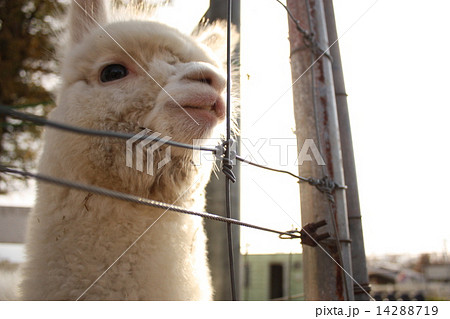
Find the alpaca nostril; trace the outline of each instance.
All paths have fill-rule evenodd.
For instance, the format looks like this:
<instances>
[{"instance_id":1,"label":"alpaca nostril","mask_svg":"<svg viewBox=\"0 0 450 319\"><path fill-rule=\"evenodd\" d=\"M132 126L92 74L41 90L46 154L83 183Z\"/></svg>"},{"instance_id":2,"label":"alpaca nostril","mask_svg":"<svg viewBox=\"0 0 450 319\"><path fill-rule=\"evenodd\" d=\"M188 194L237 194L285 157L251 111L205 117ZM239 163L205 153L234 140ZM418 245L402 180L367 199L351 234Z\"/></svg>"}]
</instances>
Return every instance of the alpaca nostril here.
<instances>
[{"instance_id":1,"label":"alpaca nostril","mask_svg":"<svg viewBox=\"0 0 450 319\"><path fill-rule=\"evenodd\" d=\"M199 82L204 83L210 85L212 85L213 82L212 79L208 78L202 78L198 80Z\"/></svg>"},{"instance_id":2,"label":"alpaca nostril","mask_svg":"<svg viewBox=\"0 0 450 319\"><path fill-rule=\"evenodd\" d=\"M198 82L206 84L213 86L213 81L214 83L212 76L211 76L207 74L203 74L203 72L197 72L199 73L191 74L187 74L184 78L191 81Z\"/></svg>"}]
</instances>

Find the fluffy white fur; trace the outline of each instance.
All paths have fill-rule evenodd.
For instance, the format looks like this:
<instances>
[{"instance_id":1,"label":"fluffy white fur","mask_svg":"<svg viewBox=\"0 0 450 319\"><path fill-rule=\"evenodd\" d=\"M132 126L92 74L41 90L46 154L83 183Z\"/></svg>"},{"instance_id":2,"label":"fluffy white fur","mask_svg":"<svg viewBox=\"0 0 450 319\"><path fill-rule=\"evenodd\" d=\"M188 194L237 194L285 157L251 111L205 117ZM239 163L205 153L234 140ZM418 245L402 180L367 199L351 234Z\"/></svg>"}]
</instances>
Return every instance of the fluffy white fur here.
<instances>
[{"instance_id":1,"label":"fluffy white fur","mask_svg":"<svg viewBox=\"0 0 450 319\"><path fill-rule=\"evenodd\" d=\"M105 2L97 0L77 0L105 30L101 28L73 2L69 12L69 39L61 59L62 84L57 95L57 107L49 114L52 120L88 128L135 133L147 128L171 137L176 141L192 143L194 139L216 137L217 125L224 120L223 91L227 83L220 70L223 63L212 56L212 50L206 48L205 43L218 50L217 42L224 38L217 26L198 35L197 40L158 22L117 19L109 18ZM202 219L159 209L137 205L75 190L38 182L37 203L30 217L26 249L27 260L22 270L21 298L25 300L76 300L149 226L153 225L83 296L80 300L210 300L212 296L211 280L206 255L206 241ZM204 209L204 188L209 178L211 166L197 167L192 164L192 152L172 147L171 161L151 176L125 165L125 141L121 140L86 136L48 129L45 133L45 145L39 168L40 173L78 182L104 187L197 210ZM122 79L104 83L100 82L100 72L109 64L122 64L130 73ZM187 112L197 121L198 125L185 113ZM158 154L165 155L164 146Z\"/></svg>"},{"instance_id":2,"label":"fluffy white fur","mask_svg":"<svg viewBox=\"0 0 450 319\"><path fill-rule=\"evenodd\" d=\"M0 300L5 301L9 301L18 299L17 298L18 293L17 290L18 284L20 280L19 271L5 270L2 269L0 272Z\"/></svg>"}]
</instances>

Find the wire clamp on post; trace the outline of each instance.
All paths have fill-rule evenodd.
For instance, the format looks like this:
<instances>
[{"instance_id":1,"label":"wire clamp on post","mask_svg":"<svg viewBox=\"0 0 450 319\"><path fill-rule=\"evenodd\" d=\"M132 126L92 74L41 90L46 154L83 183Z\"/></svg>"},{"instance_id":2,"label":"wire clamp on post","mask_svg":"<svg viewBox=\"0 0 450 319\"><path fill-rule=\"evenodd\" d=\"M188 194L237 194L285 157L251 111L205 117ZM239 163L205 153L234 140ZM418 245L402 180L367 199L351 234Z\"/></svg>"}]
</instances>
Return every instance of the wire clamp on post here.
<instances>
[{"instance_id":1,"label":"wire clamp on post","mask_svg":"<svg viewBox=\"0 0 450 319\"><path fill-rule=\"evenodd\" d=\"M320 241L330 237L328 232L321 234L320 235L316 233L317 229L327 224L325 220L323 220L316 223L309 223L304 226L300 231L296 229L295 230L291 230L279 235L279 239L294 239L301 238L301 245L307 245L312 247L316 247Z\"/></svg>"},{"instance_id":2,"label":"wire clamp on post","mask_svg":"<svg viewBox=\"0 0 450 319\"><path fill-rule=\"evenodd\" d=\"M354 286L354 294L367 294L371 292L372 288L370 284L371 283L355 283Z\"/></svg>"},{"instance_id":3,"label":"wire clamp on post","mask_svg":"<svg viewBox=\"0 0 450 319\"><path fill-rule=\"evenodd\" d=\"M316 233L317 229L321 227L326 225L328 223L324 220L314 223L309 223L304 226L300 232L301 240L301 244L303 245L307 245L312 247L316 247L320 241L330 237L330 234L327 232L322 234L318 234Z\"/></svg>"},{"instance_id":4,"label":"wire clamp on post","mask_svg":"<svg viewBox=\"0 0 450 319\"><path fill-rule=\"evenodd\" d=\"M314 186L321 192L327 195L328 200L332 203L336 202L335 201L333 195L334 190L337 189L347 189L347 186L342 186L336 183L332 180L327 177L329 176L326 176L321 179L311 178L308 179L308 183L313 186Z\"/></svg>"},{"instance_id":5,"label":"wire clamp on post","mask_svg":"<svg viewBox=\"0 0 450 319\"><path fill-rule=\"evenodd\" d=\"M294 239L301 238L301 232L296 229L294 230L287 231L284 233L279 235L279 238L282 239Z\"/></svg>"},{"instance_id":6,"label":"wire clamp on post","mask_svg":"<svg viewBox=\"0 0 450 319\"><path fill-rule=\"evenodd\" d=\"M223 154L224 154L222 160L222 171L228 179L230 179L233 183L236 182L236 178L233 172L233 165L235 164L236 156L236 141L233 139L229 139L231 140L226 141L222 144Z\"/></svg>"},{"instance_id":7,"label":"wire clamp on post","mask_svg":"<svg viewBox=\"0 0 450 319\"><path fill-rule=\"evenodd\" d=\"M223 157L225 153L224 146L224 144L225 142L222 143L215 146L215 151L213 153L218 160L222 160Z\"/></svg>"}]
</instances>

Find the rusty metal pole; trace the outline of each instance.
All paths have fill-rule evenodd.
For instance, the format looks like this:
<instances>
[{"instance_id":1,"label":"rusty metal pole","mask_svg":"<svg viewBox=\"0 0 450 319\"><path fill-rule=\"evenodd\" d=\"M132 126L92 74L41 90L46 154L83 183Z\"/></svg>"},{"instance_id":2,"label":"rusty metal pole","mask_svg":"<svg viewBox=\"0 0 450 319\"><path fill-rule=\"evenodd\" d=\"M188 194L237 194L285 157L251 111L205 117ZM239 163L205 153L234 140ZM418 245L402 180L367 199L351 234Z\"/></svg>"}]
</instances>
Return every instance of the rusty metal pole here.
<instances>
[{"instance_id":1,"label":"rusty metal pole","mask_svg":"<svg viewBox=\"0 0 450 319\"><path fill-rule=\"evenodd\" d=\"M298 31L294 23L290 20L289 27L289 35L291 47L291 65L293 82L294 112L297 130L296 132L299 150L303 147L305 140L312 139L319 149L326 166L321 166L312 155L312 161L299 162L299 171L302 176L321 178L327 176L335 182L341 185L345 184L344 179L338 122L331 64L329 58L324 55L315 62L320 54L304 41L304 35ZM302 224L327 220L327 230L334 238L320 243L322 248L303 246L304 274L304 287L306 300L354 300L351 263L351 251L348 224L345 191L340 189L333 191L334 203L330 202L325 194L310 185L301 183L300 187ZM323 3L322 0L288 0L287 4L290 11L299 22L302 28L314 34L314 41L319 48L327 49L328 42Z\"/></svg>"},{"instance_id":2,"label":"rusty metal pole","mask_svg":"<svg viewBox=\"0 0 450 319\"><path fill-rule=\"evenodd\" d=\"M350 236L352 240L352 250L351 248L353 271L353 277L359 285L354 285L355 300L362 301L366 301L370 300L369 293L370 289L367 270L365 250L363 236L358 188L352 138L345 85L342 66L334 11L333 0L326 0L324 4L326 19L329 45L332 45L330 49L330 53L333 59L332 66L339 125L345 179L347 187L346 195Z\"/></svg>"}]
</instances>

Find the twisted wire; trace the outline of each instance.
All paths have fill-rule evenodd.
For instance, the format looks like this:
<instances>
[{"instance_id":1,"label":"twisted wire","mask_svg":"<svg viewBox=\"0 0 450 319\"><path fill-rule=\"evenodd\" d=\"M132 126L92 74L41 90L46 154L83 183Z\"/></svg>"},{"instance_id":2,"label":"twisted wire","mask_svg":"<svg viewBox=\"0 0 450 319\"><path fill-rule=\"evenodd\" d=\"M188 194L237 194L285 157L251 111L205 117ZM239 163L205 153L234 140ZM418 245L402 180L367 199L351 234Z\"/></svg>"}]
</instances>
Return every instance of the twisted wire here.
<instances>
[{"instance_id":1,"label":"twisted wire","mask_svg":"<svg viewBox=\"0 0 450 319\"><path fill-rule=\"evenodd\" d=\"M295 24L297 30L302 34L303 40L305 47L311 49L312 52L317 55L322 55L327 57L330 61L334 61L332 57L327 51L322 49L319 45L315 39L314 33L307 30L301 27L300 22L292 13L288 7L279 0L275 0L282 6L283 6L292 22ZM300 49L300 48L292 50L291 55L296 51Z\"/></svg>"},{"instance_id":2,"label":"twisted wire","mask_svg":"<svg viewBox=\"0 0 450 319\"><path fill-rule=\"evenodd\" d=\"M109 137L123 139L127 140L136 136L134 135L136 134L102 130L97 130L79 127L61 123L38 116L27 113L16 111L9 107L0 104L0 114L4 114L13 118L19 119L32 122L38 125L46 126L71 132L85 135ZM212 152L216 154L217 149L209 147L186 144L158 137L147 135L143 135L142 138L147 138L156 141L160 141L166 144L181 148Z\"/></svg>"},{"instance_id":3,"label":"twisted wire","mask_svg":"<svg viewBox=\"0 0 450 319\"><path fill-rule=\"evenodd\" d=\"M273 168L256 163L248 160L239 155L233 154L230 149L230 157L222 150L227 148L229 143L225 142L221 145L214 147L210 147L186 144L144 134L141 138L146 138L162 142L177 147L202 151L207 151L216 154L225 154L222 157L222 171L232 182L236 182L236 178L232 170L232 165L234 159L262 169L287 174L298 179L301 182L306 182L317 188L321 192L332 192L336 189L346 189L347 187L338 184L328 179L327 184L332 182L335 185L329 190L321 184L325 183L319 179L302 177L287 171ZM42 117L27 113L16 111L9 107L0 104L0 114L4 114L10 117L26 121L32 122L38 125L47 126L54 128L79 134L94 136L101 136L110 138L129 139L135 137L135 134L112 131L96 130L74 126L46 119Z\"/></svg>"},{"instance_id":4,"label":"twisted wire","mask_svg":"<svg viewBox=\"0 0 450 319\"><path fill-rule=\"evenodd\" d=\"M41 181L92 193L142 205L165 209L180 213L197 216L208 219L226 223L273 233L291 238L300 238L300 236L286 232L276 230L252 224L206 212L199 212L186 209L182 207L161 202L150 199L144 198L129 194L91 185L87 185L75 182L53 177L41 174L28 172L5 166L0 163L0 172L18 175L28 178L33 178Z\"/></svg>"}]
</instances>

